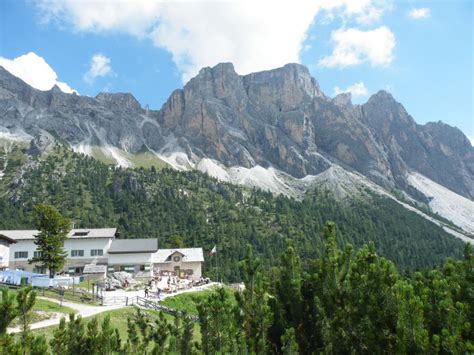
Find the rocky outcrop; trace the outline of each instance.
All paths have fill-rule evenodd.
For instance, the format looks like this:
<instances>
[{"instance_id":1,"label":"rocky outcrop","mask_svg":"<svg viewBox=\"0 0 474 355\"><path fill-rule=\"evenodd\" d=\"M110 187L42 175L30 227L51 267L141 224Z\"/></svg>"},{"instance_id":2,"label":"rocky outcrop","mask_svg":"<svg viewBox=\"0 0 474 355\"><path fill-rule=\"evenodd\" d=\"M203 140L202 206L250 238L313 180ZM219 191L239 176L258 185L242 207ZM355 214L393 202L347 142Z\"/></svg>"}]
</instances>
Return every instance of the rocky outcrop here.
<instances>
[{"instance_id":1,"label":"rocky outcrop","mask_svg":"<svg viewBox=\"0 0 474 355\"><path fill-rule=\"evenodd\" d=\"M174 91L159 111L145 110L130 93L100 93L94 98L62 93L58 88L43 92L32 88L0 67L0 126L12 131L24 131L33 136L43 131L49 132L75 146L97 145L118 148L133 154L145 148L163 155L183 151L191 162L198 163L201 158L211 158L227 166L239 166L250 168L258 165L265 167L271 166L299 178L320 173L335 163L363 174L383 187L403 189L419 199L423 197L406 182L407 172L416 171L470 199L474 199L474 150L465 136L457 129L441 123L418 125L402 106L387 92L381 91L374 95L364 105L353 105L349 94L341 94L332 99L325 96L307 68L298 64L288 64L281 68L239 76L231 63L223 63L211 68L204 68L181 89Z\"/></svg>"}]
</instances>

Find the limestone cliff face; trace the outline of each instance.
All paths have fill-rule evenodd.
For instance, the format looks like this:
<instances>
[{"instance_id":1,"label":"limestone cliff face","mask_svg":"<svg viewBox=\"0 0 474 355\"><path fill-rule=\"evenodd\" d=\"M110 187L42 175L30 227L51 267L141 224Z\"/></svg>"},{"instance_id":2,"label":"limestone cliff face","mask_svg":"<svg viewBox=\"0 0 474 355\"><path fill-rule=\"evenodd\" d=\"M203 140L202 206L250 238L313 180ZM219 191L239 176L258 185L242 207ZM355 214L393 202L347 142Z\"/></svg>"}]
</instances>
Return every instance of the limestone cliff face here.
<instances>
[{"instance_id":1,"label":"limestone cliff face","mask_svg":"<svg viewBox=\"0 0 474 355\"><path fill-rule=\"evenodd\" d=\"M134 153L145 147L160 154L182 151L195 163L204 157L215 159L227 166L272 166L297 177L320 173L335 163L358 171L384 187L400 188L416 196L416 192L406 182L406 172L416 171L468 198L474 199L474 150L465 136L457 129L441 123L418 125L402 106L387 92L381 91L374 95L364 105L352 105L349 94L342 94L331 99L324 95L315 79L311 77L307 68L298 64L289 64L277 69L240 76L230 63L223 63L211 68L204 68L181 89L174 91L159 111L144 110L131 94L101 93L94 98L62 93L58 88L43 92L32 88L0 67L0 128L11 132L22 131L32 135L42 131L52 132L73 145L103 145L115 147Z\"/></svg>"}]
</instances>

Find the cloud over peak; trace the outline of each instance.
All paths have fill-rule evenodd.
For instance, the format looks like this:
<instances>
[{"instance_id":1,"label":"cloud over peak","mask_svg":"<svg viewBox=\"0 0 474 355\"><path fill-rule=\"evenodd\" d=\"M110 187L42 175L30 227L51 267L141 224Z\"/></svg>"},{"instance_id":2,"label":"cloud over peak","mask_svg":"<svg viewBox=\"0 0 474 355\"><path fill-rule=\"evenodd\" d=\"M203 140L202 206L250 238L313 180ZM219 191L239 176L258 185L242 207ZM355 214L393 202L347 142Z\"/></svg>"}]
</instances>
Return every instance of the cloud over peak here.
<instances>
[{"instance_id":1,"label":"cloud over peak","mask_svg":"<svg viewBox=\"0 0 474 355\"><path fill-rule=\"evenodd\" d=\"M332 54L321 59L318 63L324 67L345 67L352 66L364 63L368 63L372 66L377 66L384 67L390 65L393 60L393 52L396 43L394 35L387 26L382 26L373 30L364 31L356 28L342 29L333 31L331 35L331 39L335 46Z\"/></svg>"},{"instance_id":2,"label":"cloud over peak","mask_svg":"<svg viewBox=\"0 0 474 355\"><path fill-rule=\"evenodd\" d=\"M45 91L49 90L56 85L65 93L70 93L77 92L74 90L67 84L63 82L57 81L57 74L44 59L33 52L30 52L13 59L9 59L0 57L0 65L12 74L21 79L29 85L39 90Z\"/></svg>"},{"instance_id":3,"label":"cloud over peak","mask_svg":"<svg viewBox=\"0 0 474 355\"><path fill-rule=\"evenodd\" d=\"M87 2L87 6L82 2L75 0L54 1L50 0L42 0L39 5L43 22L58 22L71 26L73 31L102 33L109 32L127 33L142 39L147 37L155 45L170 52L184 82L195 75L202 67L215 65L220 62L232 62L241 74L278 67L290 62L300 62L300 54L305 46L308 32L317 14L321 12L346 19L354 19L356 23L366 25L378 20L392 0L300 0L292 2L286 0L192 1L152 1L148 0L120 1L107 0Z\"/></svg>"},{"instance_id":4,"label":"cloud over peak","mask_svg":"<svg viewBox=\"0 0 474 355\"><path fill-rule=\"evenodd\" d=\"M102 54L99 53L94 55L91 59L89 70L84 74L84 79L87 83L92 84L94 83L95 79L99 77L103 77L113 75L112 69L110 65L111 59Z\"/></svg>"},{"instance_id":5,"label":"cloud over peak","mask_svg":"<svg viewBox=\"0 0 474 355\"><path fill-rule=\"evenodd\" d=\"M351 93L352 98L353 97L360 97L367 96L368 94L368 90L364 83L360 81L346 88L347 89L342 89L338 87L339 86L334 87L334 95L338 95L342 93Z\"/></svg>"}]
</instances>

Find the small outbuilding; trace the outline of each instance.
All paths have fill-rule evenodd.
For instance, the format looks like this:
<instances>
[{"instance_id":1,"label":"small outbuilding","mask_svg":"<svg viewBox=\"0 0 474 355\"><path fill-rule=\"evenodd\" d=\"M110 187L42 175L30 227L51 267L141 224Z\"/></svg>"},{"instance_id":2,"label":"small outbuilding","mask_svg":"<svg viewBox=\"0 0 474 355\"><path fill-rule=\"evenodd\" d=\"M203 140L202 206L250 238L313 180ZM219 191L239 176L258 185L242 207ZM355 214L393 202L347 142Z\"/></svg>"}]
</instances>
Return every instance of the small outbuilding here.
<instances>
[{"instance_id":1,"label":"small outbuilding","mask_svg":"<svg viewBox=\"0 0 474 355\"><path fill-rule=\"evenodd\" d=\"M107 265L88 264L84 266L83 273L85 275L91 275L95 278L104 278L106 277L107 269Z\"/></svg>"},{"instance_id":2,"label":"small outbuilding","mask_svg":"<svg viewBox=\"0 0 474 355\"><path fill-rule=\"evenodd\" d=\"M204 260L203 252L202 248L181 248L177 249L160 249L155 255L153 259L153 271L161 274L170 273L181 278L200 279L202 275L202 264Z\"/></svg>"}]
</instances>

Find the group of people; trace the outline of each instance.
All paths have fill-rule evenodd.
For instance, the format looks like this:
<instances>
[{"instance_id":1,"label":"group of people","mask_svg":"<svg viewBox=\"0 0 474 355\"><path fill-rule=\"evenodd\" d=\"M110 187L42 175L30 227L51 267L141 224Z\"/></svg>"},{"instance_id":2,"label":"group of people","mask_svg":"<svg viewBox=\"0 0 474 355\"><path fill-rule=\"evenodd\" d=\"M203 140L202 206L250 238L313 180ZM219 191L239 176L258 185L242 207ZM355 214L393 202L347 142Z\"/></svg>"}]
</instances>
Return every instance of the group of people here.
<instances>
[{"instance_id":1,"label":"group of people","mask_svg":"<svg viewBox=\"0 0 474 355\"><path fill-rule=\"evenodd\" d=\"M147 299L150 295L150 290L149 286L146 286L144 292L145 299L146 297ZM158 286L157 288L156 295L159 300L161 297L162 291Z\"/></svg>"},{"instance_id":2,"label":"group of people","mask_svg":"<svg viewBox=\"0 0 474 355\"><path fill-rule=\"evenodd\" d=\"M184 289L188 289L205 285L211 282L209 278L204 278L202 277L198 280L192 280L180 279L179 277L172 275L161 275L156 273L148 283L144 290L144 294L145 298L154 297L161 298L163 293L173 293ZM163 277L168 277L165 284ZM156 289L156 294L152 291Z\"/></svg>"}]
</instances>

